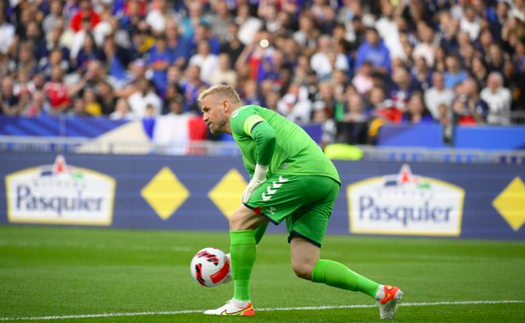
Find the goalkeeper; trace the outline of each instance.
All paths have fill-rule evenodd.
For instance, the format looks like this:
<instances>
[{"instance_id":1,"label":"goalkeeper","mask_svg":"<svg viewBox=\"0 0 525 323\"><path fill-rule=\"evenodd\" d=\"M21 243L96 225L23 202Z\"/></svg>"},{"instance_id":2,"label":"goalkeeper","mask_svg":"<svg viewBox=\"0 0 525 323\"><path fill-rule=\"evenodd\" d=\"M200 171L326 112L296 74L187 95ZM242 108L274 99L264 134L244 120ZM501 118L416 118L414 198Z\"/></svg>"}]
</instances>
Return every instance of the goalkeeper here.
<instances>
[{"instance_id":1,"label":"goalkeeper","mask_svg":"<svg viewBox=\"0 0 525 323\"><path fill-rule=\"evenodd\" d=\"M256 245L262 237L269 222L277 225L285 221L289 235L288 239L291 249L291 265L297 276L304 279L352 291L361 292L373 298L379 303L381 319L391 319L403 294L399 288L387 285L381 285L354 272L339 262L320 258L320 250L334 203L337 197L341 183L336 168L319 147L299 126L274 112L256 105L242 106L239 96L231 86L216 85L200 94L199 99L204 119L213 134L230 133L242 152L244 165L250 175L251 179L242 196L242 205L230 216L230 248L234 289L233 298L220 308L206 311L207 315L255 315L254 310L250 301L250 276L256 257Z\"/></svg>"}]
</instances>

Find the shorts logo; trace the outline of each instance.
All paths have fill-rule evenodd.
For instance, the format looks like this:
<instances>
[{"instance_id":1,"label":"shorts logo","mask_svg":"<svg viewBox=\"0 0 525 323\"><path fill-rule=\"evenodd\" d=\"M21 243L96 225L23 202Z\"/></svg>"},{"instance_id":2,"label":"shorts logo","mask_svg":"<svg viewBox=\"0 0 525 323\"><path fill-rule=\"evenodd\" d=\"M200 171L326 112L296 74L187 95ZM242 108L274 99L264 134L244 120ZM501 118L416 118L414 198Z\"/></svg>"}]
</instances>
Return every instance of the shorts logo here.
<instances>
[{"instance_id":1,"label":"shorts logo","mask_svg":"<svg viewBox=\"0 0 525 323\"><path fill-rule=\"evenodd\" d=\"M267 187L267 192L263 192L261 196L263 200L263 201L267 201L271 199L271 198L277 191L277 189L281 187L283 183L288 181L288 179L284 178L281 176L279 176L279 181L277 182L272 182L272 184ZM272 187L274 188L272 191Z\"/></svg>"},{"instance_id":2,"label":"shorts logo","mask_svg":"<svg viewBox=\"0 0 525 323\"><path fill-rule=\"evenodd\" d=\"M276 208L274 207L269 207L267 210L267 212L273 215L275 214L276 210Z\"/></svg>"}]
</instances>

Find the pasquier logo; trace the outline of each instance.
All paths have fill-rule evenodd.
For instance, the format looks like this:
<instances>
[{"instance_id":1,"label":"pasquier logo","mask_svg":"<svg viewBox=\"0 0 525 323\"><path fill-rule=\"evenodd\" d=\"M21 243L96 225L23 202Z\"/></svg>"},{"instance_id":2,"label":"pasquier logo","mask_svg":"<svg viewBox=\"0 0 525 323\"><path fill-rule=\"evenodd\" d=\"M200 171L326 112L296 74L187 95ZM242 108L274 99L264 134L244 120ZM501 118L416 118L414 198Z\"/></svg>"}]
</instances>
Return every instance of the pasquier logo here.
<instances>
[{"instance_id":1,"label":"pasquier logo","mask_svg":"<svg viewBox=\"0 0 525 323\"><path fill-rule=\"evenodd\" d=\"M461 232L461 224L465 192L461 187L436 179L413 175L408 165L403 165L399 174L395 174L367 179L348 186L347 193L349 206L350 232L355 233L406 235L460 236Z\"/></svg>"},{"instance_id":2,"label":"pasquier logo","mask_svg":"<svg viewBox=\"0 0 525 323\"><path fill-rule=\"evenodd\" d=\"M63 156L58 155L53 165L46 165L22 170L6 176L6 183L8 214L8 221L12 223L39 223L100 225L107 226L112 224L114 198L116 182L112 177L87 169L67 165Z\"/></svg>"}]
</instances>

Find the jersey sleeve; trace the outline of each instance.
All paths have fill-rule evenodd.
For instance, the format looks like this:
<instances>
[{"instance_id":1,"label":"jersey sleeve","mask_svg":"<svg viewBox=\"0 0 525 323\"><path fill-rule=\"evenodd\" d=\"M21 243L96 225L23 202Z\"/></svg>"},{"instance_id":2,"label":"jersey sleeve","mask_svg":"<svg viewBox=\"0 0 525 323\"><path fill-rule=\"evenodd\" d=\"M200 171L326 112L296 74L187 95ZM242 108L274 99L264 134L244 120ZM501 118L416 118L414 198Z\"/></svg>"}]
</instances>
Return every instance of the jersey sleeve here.
<instances>
[{"instance_id":1,"label":"jersey sleeve","mask_svg":"<svg viewBox=\"0 0 525 323\"><path fill-rule=\"evenodd\" d=\"M230 121L230 125L233 133L238 136L243 137L247 136L253 138L251 133L253 128L257 123L265 121L260 115L256 113L255 109L250 106L246 106L238 109L232 113Z\"/></svg>"},{"instance_id":2,"label":"jersey sleeve","mask_svg":"<svg viewBox=\"0 0 525 323\"><path fill-rule=\"evenodd\" d=\"M232 131L236 136L243 137L248 137L256 142L256 149L257 153L256 160L258 164L266 166L270 164L275 148L276 140L275 135L275 131L262 116L256 113L255 109L249 106L248 106L237 109L231 116L230 123Z\"/></svg>"}]
</instances>

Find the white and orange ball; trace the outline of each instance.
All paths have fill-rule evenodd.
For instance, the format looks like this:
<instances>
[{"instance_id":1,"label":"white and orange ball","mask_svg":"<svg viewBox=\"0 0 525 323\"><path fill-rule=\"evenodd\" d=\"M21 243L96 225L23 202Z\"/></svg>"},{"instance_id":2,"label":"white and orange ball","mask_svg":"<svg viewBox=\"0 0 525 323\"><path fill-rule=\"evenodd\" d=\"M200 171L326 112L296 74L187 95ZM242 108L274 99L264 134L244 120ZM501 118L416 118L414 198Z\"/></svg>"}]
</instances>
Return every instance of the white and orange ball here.
<instances>
[{"instance_id":1,"label":"white and orange ball","mask_svg":"<svg viewBox=\"0 0 525 323\"><path fill-rule=\"evenodd\" d=\"M204 248L197 252L195 256L193 257L190 268L192 276L200 285L207 287L214 287L231 280L231 267L230 260L222 250L214 248Z\"/></svg>"}]
</instances>

